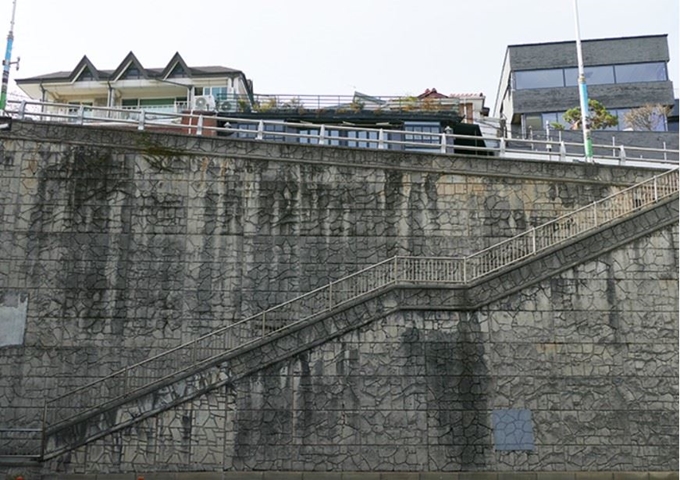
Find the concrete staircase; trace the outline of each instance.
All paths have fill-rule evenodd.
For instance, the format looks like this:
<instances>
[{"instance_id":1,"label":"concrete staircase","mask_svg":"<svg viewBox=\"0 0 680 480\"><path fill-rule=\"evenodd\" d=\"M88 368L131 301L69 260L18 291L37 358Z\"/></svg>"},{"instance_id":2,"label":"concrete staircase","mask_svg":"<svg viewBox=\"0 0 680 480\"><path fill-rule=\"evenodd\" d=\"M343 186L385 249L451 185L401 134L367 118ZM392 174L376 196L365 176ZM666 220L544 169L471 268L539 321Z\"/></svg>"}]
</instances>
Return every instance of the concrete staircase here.
<instances>
[{"instance_id":1,"label":"concrete staircase","mask_svg":"<svg viewBox=\"0 0 680 480\"><path fill-rule=\"evenodd\" d=\"M126 427L223 385L397 311L413 309L431 309L474 310L678 221L678 170L673 170L466 258L438 258L394 257L329 285L140 363L49 402L46 409L41 450L29 452L47 460Z\"/></svg>"}]
</instances>

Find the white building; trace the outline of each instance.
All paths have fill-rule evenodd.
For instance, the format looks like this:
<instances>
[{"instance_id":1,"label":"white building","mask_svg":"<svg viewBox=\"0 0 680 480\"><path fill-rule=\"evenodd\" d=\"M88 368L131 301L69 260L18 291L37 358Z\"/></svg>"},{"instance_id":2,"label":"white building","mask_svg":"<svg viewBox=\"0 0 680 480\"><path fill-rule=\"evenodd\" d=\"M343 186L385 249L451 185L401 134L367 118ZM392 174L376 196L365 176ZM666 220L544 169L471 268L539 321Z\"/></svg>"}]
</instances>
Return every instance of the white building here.
<instances>
[{"instance_id":1,"label":"white building","mask_svg":"<svg viewBox=\"0 0 680 480\"><path fill-rule=\"evenodd\" d=\"M252 84L242 71L221 66L189 67L177 52L164 68L144 68L131 51L114 70L101 70L96 68L85 55L73 70L58 72L16 80L18 87L35 100L66 104L151 110L161 112L179 112L189 110L209 110L228 111L244 110L252 104Z\"/></svg>"}]
</instances>

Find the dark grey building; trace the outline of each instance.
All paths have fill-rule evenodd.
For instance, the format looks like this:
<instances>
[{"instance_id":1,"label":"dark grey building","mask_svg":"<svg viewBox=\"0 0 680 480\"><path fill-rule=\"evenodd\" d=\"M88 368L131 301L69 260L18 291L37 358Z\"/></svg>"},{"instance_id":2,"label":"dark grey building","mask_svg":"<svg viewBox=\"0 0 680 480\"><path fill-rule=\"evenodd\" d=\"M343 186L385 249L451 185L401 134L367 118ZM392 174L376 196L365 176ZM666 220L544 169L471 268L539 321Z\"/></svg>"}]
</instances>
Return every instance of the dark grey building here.
<instances>
[{"instance_id":1,"label":"dark grey building","mask_svg":"<svg viewBox=\"0 0 680 480\"><path fill-rule=\"evenodd\" d=\"M564 111L579 105L577 54L575 41L549 43L512 45L507 48L493 116L506 119L508 136L516 137L540 136L546 133L546 127L553 123L560 123L569 129L569 124L563 120ZM673 85L668 76L667 65L669 58L667 34L659 35L583 40L582 47L589 98L598 100L612 113L619 117L619 125L610 129L616 131L628 129L623 117L630 109L647 104L659 104L672 107L674 103ZM659 132L668 131L668 122L663 117L654 128Z\"/></svg>"}]
</instances>

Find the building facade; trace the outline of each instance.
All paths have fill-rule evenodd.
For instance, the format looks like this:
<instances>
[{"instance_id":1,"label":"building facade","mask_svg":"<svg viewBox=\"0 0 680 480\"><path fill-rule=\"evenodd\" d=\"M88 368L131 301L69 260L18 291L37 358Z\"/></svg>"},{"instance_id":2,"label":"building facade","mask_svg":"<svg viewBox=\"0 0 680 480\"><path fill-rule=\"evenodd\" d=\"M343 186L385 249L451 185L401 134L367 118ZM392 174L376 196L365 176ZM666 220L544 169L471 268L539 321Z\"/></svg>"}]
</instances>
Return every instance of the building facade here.
<instances>
[{"instance_id":1,"label":"building facade","mask_svg":"<svg viewBox=\"0 0 680 480\"><path fill-rule=\"evenodd\" d=\"M34 77L16 80L17 85L31 98L60 104L83 105L98 107L116 107L121 109L154 111L160 113L172 113L195 109L211 109L232 112L245 107L244 102L249 104L252 99L252 83L242 71L221 66L189 67L178 52L174 55L164 68L145 68L131 51L114 70L101 70L96 68L87 56L83 57L73 70L57 72Z\"/></svg>"},{"instance_id":2,"label":"building facade","mask_svg":"<svg viewBox=\"0 0 680 480\"><path fill-rule=\"evenodd\" d=\"M508 46L506 53L494 109L494 116L506 120L506 134L511 137L539 137L561 126L569 130L569 123L564 121L564 113L569 109L579 105L577 54L575 41L513 45ZM632 130L625 120L625 114L634 108L649 104L672 107L674 103L673 86L668 75L669 52L666 35L656 35L588 40L582 41L582 48L589 99L598 100L612 113L618 117L618 125L609 129L613 131ZM663 117L653 128L658 132L668 131L668 122Z\"/></svg>"}]
</instances>

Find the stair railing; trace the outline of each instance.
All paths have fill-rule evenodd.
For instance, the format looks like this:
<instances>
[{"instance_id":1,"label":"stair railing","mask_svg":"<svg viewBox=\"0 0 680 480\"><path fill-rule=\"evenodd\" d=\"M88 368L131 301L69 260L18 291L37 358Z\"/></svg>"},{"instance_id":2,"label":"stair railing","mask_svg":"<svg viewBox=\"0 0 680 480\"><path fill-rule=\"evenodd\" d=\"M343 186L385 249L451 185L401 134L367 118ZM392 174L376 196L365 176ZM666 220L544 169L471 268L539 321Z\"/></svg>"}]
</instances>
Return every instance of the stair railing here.
<instances>
[{"instance_id":1,"label":"stair railing","mask_svg":"<svg viewBox=\"0 0 680 480\"><path fill-rule=\"evenodd\" d=\"M399 284L428 284L465 285L582 234L661 200L678 192L678 169L674 169L616 193L467 257L417 257L395 256L286 302L166 351L45 402L43 425L45 431L125 399L143 389L147 389L216 359L236 349L245 347L294 324L306 321L392 285Z\"/></svg>"}]
</instances>

